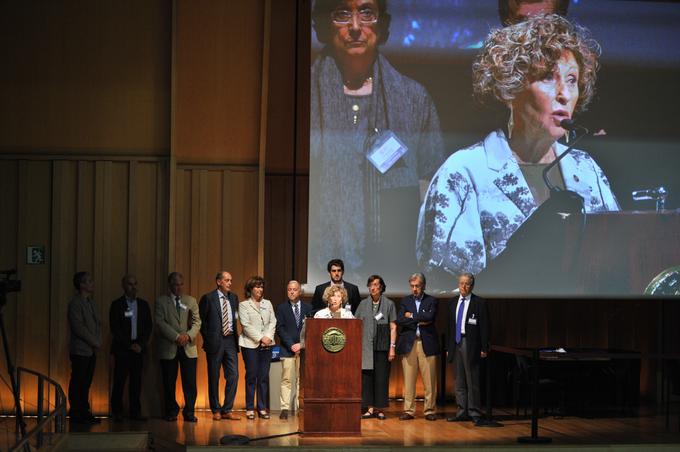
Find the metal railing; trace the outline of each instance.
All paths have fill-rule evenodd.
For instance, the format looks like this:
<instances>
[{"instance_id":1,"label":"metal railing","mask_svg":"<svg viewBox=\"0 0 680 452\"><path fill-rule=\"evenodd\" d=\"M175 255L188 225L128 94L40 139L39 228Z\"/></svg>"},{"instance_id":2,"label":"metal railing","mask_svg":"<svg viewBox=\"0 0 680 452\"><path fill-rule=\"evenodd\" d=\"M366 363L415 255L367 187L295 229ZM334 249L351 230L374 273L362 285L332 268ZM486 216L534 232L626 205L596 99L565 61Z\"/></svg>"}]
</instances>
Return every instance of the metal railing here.
<instances>
[{"instance_id":1,"label":"metal railing","mask_svg":"<svg viewBox=\"0 0 680 452\"><path fill-rule=\"evenodd\" d=\"M37 378L36 405L36 425L10 449L10 451L31 450L31 441L36 440L32 447L41 448L44 444L45 431L48 426L50 433L64 434L66 429L66 397L62 388L56 381L44 375L29 369L21 367L17 367L17 391L19 392L21 400L26 400L26 396L21 393L24 373ZM20 431L19 425L17 425L17 432ZM53 396L53 404L50 396Z\"/></svg>"}]
</instances>

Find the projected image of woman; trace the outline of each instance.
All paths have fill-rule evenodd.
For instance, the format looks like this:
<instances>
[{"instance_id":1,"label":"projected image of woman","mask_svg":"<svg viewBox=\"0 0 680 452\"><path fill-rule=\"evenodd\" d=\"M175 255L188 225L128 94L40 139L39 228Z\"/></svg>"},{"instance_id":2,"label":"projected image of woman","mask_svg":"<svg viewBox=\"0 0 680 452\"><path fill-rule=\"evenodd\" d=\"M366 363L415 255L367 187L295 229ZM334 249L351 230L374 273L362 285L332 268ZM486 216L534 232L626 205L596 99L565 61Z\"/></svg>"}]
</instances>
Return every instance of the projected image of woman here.
<instances>
[{"instance_id":1,"label":"projected image of woman","mask_svg":"<svg viewBox=\"0 0 680 452\"><path fill-rule=\"evenodd\" d=\"M599 45L589 37L586 30L557 15L546 15L531 18L524 22L491 32L473 65L474 92L481 95L489 95L509 108L508 128L492 131L483 141L452 154L433 177L420 212L417 245L418 258L425 271L438 270L454 275L462 271L478 272L503 251L509 238L550 194L541 176L542 170L567 148L556 141L567 133L560 122L585 109L593 98L598 65ZM583 150L574 150L549 172L551 184L576 192L585 199L585 212L618 210L618 205L605 175L593 159Z\"/></svg>"},{"instance_id":2,"label":"projected image of woman","mask_svg":"<svg viewBox=\"0 0 680 452\"><path fill-rule=\"evenodd\" d=\"M323 268L330 257L342 257L346 266L346 272L350 278L363 274L371 258L405 264L416 264L412 244L416 233L417 217L421 199L419 185L424 186L443 160L439 121L435 108L425 89L416 82L400 74L379 51L379 46L388 40L390 19L385 0L317 0L312 8L313 24L318 40L325 45L311 68L310 214L310 252L312 266Z\"/></svg>"}]
</instances>

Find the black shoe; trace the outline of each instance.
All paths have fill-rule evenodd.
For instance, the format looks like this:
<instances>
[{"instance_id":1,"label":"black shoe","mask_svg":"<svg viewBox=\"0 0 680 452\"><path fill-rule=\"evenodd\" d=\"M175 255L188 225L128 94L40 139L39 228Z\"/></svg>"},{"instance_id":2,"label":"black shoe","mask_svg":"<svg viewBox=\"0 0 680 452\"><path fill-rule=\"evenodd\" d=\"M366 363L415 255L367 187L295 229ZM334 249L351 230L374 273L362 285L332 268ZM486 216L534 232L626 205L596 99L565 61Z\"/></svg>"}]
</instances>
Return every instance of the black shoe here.
<instances>
[{"instance_id":1,"label":"black shoe","mask_svg":"<svg viewBox=\"0 0 680 452\"><path fill-rule=\"evenodd\" d=\"M101 423L101 419L95 417L91 414L89 414L86 418L87 422L94 425L95 424L99 424Z\"/></svg>"},{"instance_id":2,"label":"black shoe","mask_svg":"<svg viewBox=\"0 0 680 452\"><path fill-rule=\"evenodd\" d=\"M198 422L198 418L194 415L184 415L183 418L185 422L189 422L194 423Z\"/></svg>"},{"instance_id":3,"label":"black shoe","mask_svg":"<svg viewBox=\"0 0 680 452\"><path fill-rule=\"evenodd\" d=\"M283 420L287 420L288 418L288 410L286 409L282 409L279 416L279 419Z\"/></svg>"},{"instance_id":4,"label":"black shoe","mask_svg":"<svg viewBox=\"0 0 680 452\"><path fill-rule=\"evenodd\" d=\"M403 413L399 418L399 420L403 421L408 420L413 420L414 418L414 416L408 413Z\"/></svg>"},{"instance_id":5,"label":"black shoe","mask_svg":"<svg viewBox=\"0 0 680 452\"><path fill-rule=\"evenodd\" d=\"M447 418L447 422L464 422L473 420L470 416L466 415L458 415L456 416Z\"/></svg>"},{"instance_id":6,"label":"black shoe","mask_svg":"<svg viewBox=\"0 0 680 452\"><path fill-rule=\"evenodd\" d=\"M486 426L487 424L486 420L480 417L473 419L473 423L475 427L479 427Z\"/></svg>"},{"instance_id":7,"label":"black shoe","mask_svg":"<svg viewBox=\"0 0 680 452\"><path fill-rule=\"evenodd\" d=\"M437 419L437 415L433 413L430 413L425 416L425 418L426 420L431 421L436 421Z\"/></svg>"},{"instance_id":8,"label":"black shoe","mask_svg":"<svg viewBox=\"0 0 680 452\"><path fill-rule=\"evenodd\" d=\"M92 425L92 422L87 418L79 416L71 416L70 418L70 422L75 424Z\"/></svg>"},{"instance_id":9,"label":"black shoe","mask_svg":"<svg viewBox=\"0 0 680 452\"><path fill-rule=\"evenodd\" d=\"M177 421L177 415L165 415L163 419L169 422L172 422Z\"/></svg>"}]
</instances>

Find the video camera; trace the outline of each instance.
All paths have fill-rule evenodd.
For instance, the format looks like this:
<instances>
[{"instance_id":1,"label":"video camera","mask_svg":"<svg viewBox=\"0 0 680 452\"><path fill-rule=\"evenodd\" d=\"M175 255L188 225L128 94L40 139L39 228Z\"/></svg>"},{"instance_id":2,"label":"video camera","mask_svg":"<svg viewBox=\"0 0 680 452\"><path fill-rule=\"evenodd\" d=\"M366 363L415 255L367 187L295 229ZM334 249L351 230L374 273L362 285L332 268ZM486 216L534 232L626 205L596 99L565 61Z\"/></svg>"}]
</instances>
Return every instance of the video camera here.
<instances>
[{"instance_id":1,"label":"video camera","mask_svg":"<svg viewBox=\"0 0 680 452\"><path fill-rule=\"evenodd\" d=\"M9 269L11 270L0 271L0 297L4 297L8 293L15 292L19 292L21 289L21 281L15 278L17 271L16 269Z\"/></svg>"}]
</instances>

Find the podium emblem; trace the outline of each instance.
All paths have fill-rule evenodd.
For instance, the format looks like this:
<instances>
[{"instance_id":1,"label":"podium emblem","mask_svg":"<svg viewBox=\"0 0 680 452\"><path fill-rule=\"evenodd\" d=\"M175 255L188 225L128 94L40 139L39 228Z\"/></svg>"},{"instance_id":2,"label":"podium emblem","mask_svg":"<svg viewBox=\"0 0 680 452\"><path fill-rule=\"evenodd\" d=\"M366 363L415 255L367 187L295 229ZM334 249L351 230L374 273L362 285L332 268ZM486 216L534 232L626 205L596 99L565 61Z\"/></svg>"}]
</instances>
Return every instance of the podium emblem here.
<instances>
[{"instance_id":1,"label":"podium emblem","mask_svg":"<svg viewBox=\"0 0 680 452\"><path fill-rule=\"evenodd\" d=\"M328 351L332 353L336 353L340 351L344 348L346 341L346 336L344 332L340 329L336 327L332 327L325 330L322 335L322 344L324 348Z\"/></svg>"}]
</instances>

